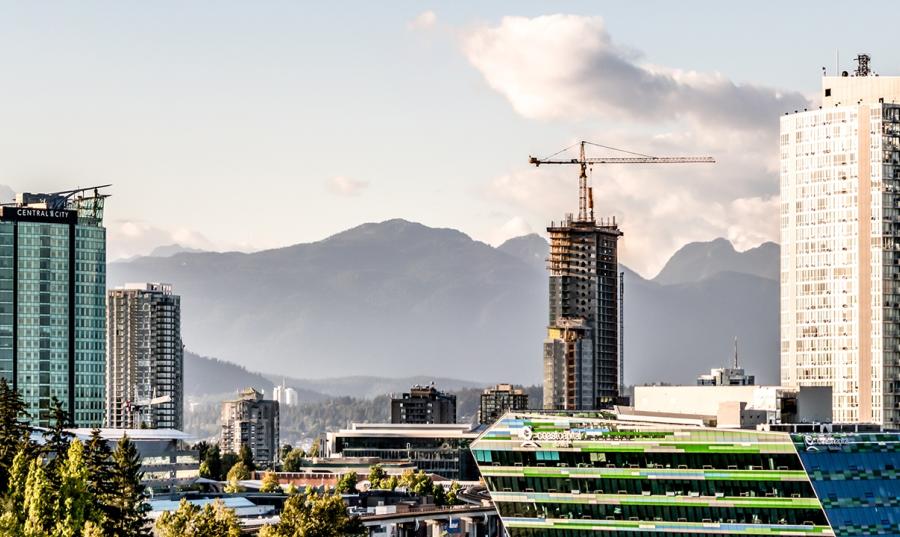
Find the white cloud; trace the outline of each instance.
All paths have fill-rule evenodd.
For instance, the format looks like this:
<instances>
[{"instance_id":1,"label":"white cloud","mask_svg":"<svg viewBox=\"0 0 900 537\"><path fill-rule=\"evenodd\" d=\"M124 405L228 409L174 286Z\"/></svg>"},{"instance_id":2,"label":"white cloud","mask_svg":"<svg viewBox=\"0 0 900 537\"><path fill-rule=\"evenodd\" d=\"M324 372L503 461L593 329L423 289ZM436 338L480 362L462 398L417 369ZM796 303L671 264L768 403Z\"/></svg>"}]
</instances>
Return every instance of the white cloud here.
<instances>
[{"instance_id":1,"label":"white cloud","mask_svg":"<svg viewBox=\"0 0 900 537\"><path fill-rule=\"evenodd\" d=\"M532 18L504 17L497 25L476 27L462 34L461 49L489 86L506 98L516 112L526 118L570 124L577 136L559 142L561 148L583 138L652 155L714 155L715 165L597 165L592 172L597 216L616 215L624 232L620 254L624 262L644 275L653 276L672 253L686 242L727 237L741 250L768 240L778 241L778 167L777 138L778 118L783 112L810 106L803 94L732 81L718 73L704 73L642 63L640 53L614 43L601 18L569 15L551 15ZM536 229L577 209L577 179L575 167L545 166L538 169L522 169L494 179L484 192L493 203L506 203L508 212L521 215ZM585 128L584 120L593 120L605 126Z\"/></svg>"},{"instance_id":2,"label":"white cloud","mask_svg":"<svg viewBox=\"0 0 900 537\"><path fill-rule=\"evenodd\" d=\"M498 246L509 239L529 234L534 231L532 227L526 219L520 216L513 216L504 221L502 224L490 231L487 242L494 246Z\"/></svg>"},{"instance_id":3,"label":"white cloud","mask_svg":"<svg viewBox=\"0 0 900 537\"><path fill-rule=\"evenodd\" d=\"M143 221L133 220L119 220L106 223L107 231L107 259L111 261L149 254L156 247L176 244L185 247L213 251L243 250L243 248L215 243L197 231L186 228L166 229L158 227Z\"/></svg>"},{"instance_id":4,"label":"white cloud","mask_svg":"<svg viewBox=\"0 0 900 537\"><path fill-rule=\"evenodd\" d=\"M465 33L463 40L463 50L470 63L479 70L492 88L507 98L517 112L528 118L551 119L621 118L657 122L668 120L687 119L741 128L766 128L774 124L779 113L808 105L806 98L798 92L785 92L749 84L738 84L717 73L701 73L638 63L638 54L614 44L601 18L559 14L530 18L505 16L497 27L482 26Z\"/></svg>"},{"instance_id":5,"label":"white cloud","mask_svg":"<svg viewBox=\"0 0 900 537\"><path fill-rule=\"evenodd\" d=\"M337 176L330 178L327 182L327 187L329 191L336 195L345 196L349 197L358 195L369 186L369 182L354 179L344 176Z\"/></svg>"},{"instance_id":6,"label":"white cloud","mask_svg":"<svg viewBox=\"0 0 900 537\"><path fill-rule=\"evenodd\" d=\"M408 28L411 30L425 30L433 28L437 22L437 16L435 12L430 10L426 10L418 15L408 23Z\"/></svg>"}]
</instances>

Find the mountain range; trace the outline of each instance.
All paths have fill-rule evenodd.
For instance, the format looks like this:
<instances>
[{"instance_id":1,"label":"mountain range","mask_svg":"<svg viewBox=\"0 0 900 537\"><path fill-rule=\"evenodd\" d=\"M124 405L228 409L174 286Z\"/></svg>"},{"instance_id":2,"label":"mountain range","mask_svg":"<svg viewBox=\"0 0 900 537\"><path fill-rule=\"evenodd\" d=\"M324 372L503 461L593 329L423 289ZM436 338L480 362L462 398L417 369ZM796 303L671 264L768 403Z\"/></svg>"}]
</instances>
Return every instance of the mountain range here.
<instances>
[{"instance_id":1,"label":"mountain range","mask_svg":"<svg viewBox=\"0 0 900 537\"><path fill-rule=\"evenodd\" d=\"M291 385L318 393L346 381L337 391L371 392L366 386L398 392L387 379L468 379L478 386L502 381L529 384L541 381L541 346L546 329L547 309L546 240L534 234L516 238L494 248L455 230L435 228L398 219L358 226L320 241L252 253L177 252L110 263L107 275L110 287L137 280L171 282L182 297L182 335L189 349L264 373L269 382L292 376ZM771 243L740 253L726 240L719 240L688 244L674 254L657 277L648 280L625 267L625 354L627 383L688 382L707 370L731 362L732 337L739 336L741 362L762 382L778 382L778 246ZM334 379L357 375L356 381Z\"/></svg>"}]
</instances>

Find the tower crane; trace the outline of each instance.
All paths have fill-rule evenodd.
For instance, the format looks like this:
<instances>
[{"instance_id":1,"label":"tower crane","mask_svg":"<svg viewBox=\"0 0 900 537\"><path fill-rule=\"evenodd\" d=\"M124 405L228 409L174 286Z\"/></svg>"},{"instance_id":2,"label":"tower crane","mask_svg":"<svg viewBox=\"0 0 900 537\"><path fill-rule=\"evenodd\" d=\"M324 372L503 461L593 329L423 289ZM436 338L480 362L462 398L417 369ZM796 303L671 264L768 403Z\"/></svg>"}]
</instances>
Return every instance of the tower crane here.
<instances>
[{"instance_id":1,"label":"tower crane","mask_svg":"<svg viewBox=\"0 0 900 537\"><path fill-rule=\"evenodd\" d=\"M583 222L588 221L594 222L592 189L587 186L587 167L596 164L668 164L691 163L716 163L712 157L661 157L651 156L615 148L586 141L581 141L544 158L529 157L529 162L537 167L547 164L562 164L571 165L575 164L580 166L579 185L579 211L578 220ZM585 149L586 145L617 151L631 155L626 157L586 157ZM580 146L579 158L563 159L553 158L576 146Z\"/></svg>"}]
</instances>

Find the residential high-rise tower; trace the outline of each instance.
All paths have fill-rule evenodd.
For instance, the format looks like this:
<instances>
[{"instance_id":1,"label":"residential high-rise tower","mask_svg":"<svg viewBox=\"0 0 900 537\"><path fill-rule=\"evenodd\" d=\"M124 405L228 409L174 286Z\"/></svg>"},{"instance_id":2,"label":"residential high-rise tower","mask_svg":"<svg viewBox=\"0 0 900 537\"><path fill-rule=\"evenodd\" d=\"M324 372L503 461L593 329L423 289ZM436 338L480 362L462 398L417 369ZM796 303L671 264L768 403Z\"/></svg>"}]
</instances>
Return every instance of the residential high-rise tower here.
<instances>
[{"instance_id":1,"label":"residential high-rise tower","mask_svg":"<svg viewBox=\"0 0 900 537\"><path fill-rule=\"evenodd\" d=\"M223 453L240 453L242 446L247 445L252 453L254 461L259 466L266 467L279 460L280 434L279 402L264 399L262 393L252 388L247 388L240 392L240 397L235 400L223 402L221 416L222 433L220 439L220 448Z\"/></svg>"},{"instance_id":2,"label":"residential high-rise tower","mask_svg":"<svg viewBox=\"0 0 900 537\"><path fill-rule=\"evenodd\" d=\"M172 293L172 285L159 283L142 283L109 290L107 296L108 354L106 381L106 424L112 428L134 428L183 429L183 349L180 326L180 297Z\"/></svg>"},{"instance_id":3,"label":"residential high-rise tower","mask_svg":"<svg viewBox=\"0 0 900 537\"><path fill-rule=\"evenodd\" d=\"M76 427L98 427L103 425L105 340L106 234L103 225L104 196L97 187L46 194L21 193L14 202L0 207L0 376L23 396L33 426L50 426L53 397L58 399Z\"/></svg>"},{"instance_id":4,"label":"residential high-rise tower","mask_svg":"<svg viewBox=\"0 0 900 537\"><path fill-rule=\"evenodd\" d=\"M785 114L780 121L781 200L781 384L788 386L832 386L834 422L871 422L900 427L900 77L875 76L869 69L869 56L859 55L856 73L822 77L822 107L816 109Z\"/></svg>"}]
</instances>

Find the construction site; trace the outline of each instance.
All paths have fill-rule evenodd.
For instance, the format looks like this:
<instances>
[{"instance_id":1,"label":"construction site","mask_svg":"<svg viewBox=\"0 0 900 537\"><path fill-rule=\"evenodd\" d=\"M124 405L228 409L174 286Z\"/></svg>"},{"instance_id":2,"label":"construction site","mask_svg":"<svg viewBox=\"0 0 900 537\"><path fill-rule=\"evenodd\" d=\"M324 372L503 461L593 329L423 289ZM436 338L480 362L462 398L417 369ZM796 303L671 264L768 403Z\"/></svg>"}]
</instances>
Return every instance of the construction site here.
<instances>
[{"instance_id":1,"label":"construction site","mask_svg":"<svg viewBox=\"0 0 900 537\"><path fill-rule=\"evenodd\" d=\"M593 165L610 164L713 163L712 157L655 157L582 141L545 158L530 157L529 162L534 165L577 165L579 169L579 202L577 216L569 212L561 222L551 222L547 229L550 245L547 266L549 273L549 308L548 333L543 345L544 408L562 410L586 410L610 408L614 405L623 403L621 395L624 384L624 348L622 344L624 286L618 265L618 242L622 234L615 217L595 218L593 188L588 181ZM588 157L585 151L588 146L629 154L623 157ZM562 154L576 147L580 150L576 158L558 158Z\"/></svg>"}]
</instances>

